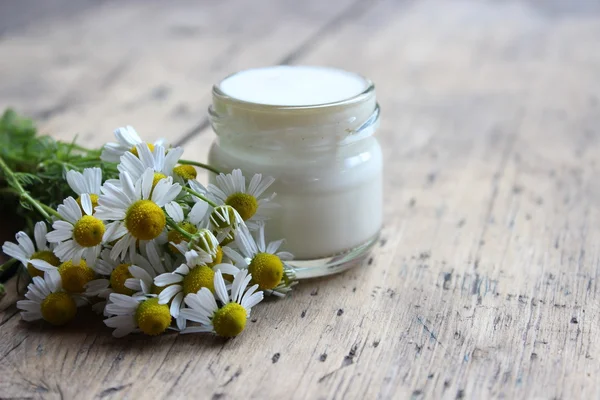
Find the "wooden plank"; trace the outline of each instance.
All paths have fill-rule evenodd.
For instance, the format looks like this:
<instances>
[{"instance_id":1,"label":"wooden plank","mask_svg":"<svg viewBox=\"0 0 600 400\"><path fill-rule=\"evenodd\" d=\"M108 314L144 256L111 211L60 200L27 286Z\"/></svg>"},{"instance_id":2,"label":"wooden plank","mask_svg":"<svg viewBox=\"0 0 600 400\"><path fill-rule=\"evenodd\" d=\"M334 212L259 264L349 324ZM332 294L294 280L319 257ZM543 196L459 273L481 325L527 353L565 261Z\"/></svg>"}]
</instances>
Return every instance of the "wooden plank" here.
<instances>
[{"instance_id":1,"label":"wooden plank","mask_svg":"<svg viewBox=\"0 0 600 400\"><path fill-rule=\"evenodd\" d=\"M69 141L76 133L85 146L99 146L111 139L114 128L128 124L133 125L148 140L165 137L174 142L194 129L204 118L209 103L211 86L218 80L239 69L285 61L312 42L314 36L330 23L364 6L348 0L335 0L326 4L316 0L299 3L293 1L249 3L237 0L214 2L194 2L180 0L166 3L158 1L105 2L87 11L63 18L59 15L0 38L0 53L10 55L10 59L0 63L0 108L11 106L42 121L41 128L59 138Z\"/></svg>"},{"instance_id":2,"label":"wooden plank","mask_svg":"<svg viewBox=\"0 0 600 400\"><path fill-rule=\"evenodd\" d=\"M594 183L598 173L599 79L600 15L583 8L562 9L551 3L497 3L429 1L401 4L384 0L325 36L297 59L297 63L336 65L361 72L376 81L384 117L379 135L386 159L386 227L368 266L300 285L291 299L263 304L252 313L256 321L237 340L225 341L199 335L113 340L99 322L89 317L63 329L52 329L42 324L27 325L12 317L0 329L0 393L9 396L58 396L84 398L158 397L267 398L598 398L598 295L600 216L596 207L600 194ZM204 161L212 135L208 130L188 143L187 151Z\"/></svg>"}]
</instances>

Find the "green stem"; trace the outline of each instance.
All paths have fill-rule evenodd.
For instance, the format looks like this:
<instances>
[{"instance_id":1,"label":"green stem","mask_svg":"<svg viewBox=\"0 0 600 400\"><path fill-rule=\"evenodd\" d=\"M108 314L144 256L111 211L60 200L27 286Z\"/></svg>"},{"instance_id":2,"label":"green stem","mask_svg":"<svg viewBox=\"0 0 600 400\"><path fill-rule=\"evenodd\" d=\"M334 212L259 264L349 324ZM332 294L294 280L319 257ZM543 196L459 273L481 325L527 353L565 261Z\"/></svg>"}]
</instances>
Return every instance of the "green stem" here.
<instances>
[{"instance_id":1,"label":"green stem","mask_svg":"<svg viewBox=\"0 0 600 400\"><path fill-rule=\"evenodd\" d=\"M192 234L191 234L180 227L174 220L169 217L167 217L167 224L172 228L183 236L189 241L193 238Z\"/></svg>"},{"instance_id":2,"label":"green stem","mask_svg":"<svg viewBox=\"0 0 600 400\"><path fill-rule=\"evenodd\" d=\"M213 207L218 207L218 204L215 203L203 195L187 187L183 187L183 190L197 197L206 202Z\"/></svg>"},{"instance_id":3,"label":"green stem","mask_svg":"<svg viewBox=\"0 0 600 400\"><path fill-rule=\"evenodd\" d=\"M28 203L40 213L46 220L51 221L50 215L47 212L43 207L44 205L33 198L21 185L19 181L16 177L14 173L6 163L2 157L0 157L0 168L4 173L8 182L18 193L21 199Z\"/></svg>"},{"instance_id":4,"label":"green stem","mask_svg":"<svg viewBox=\"0 0 600 400\"><path fill-rule=\"evenodd\" d=\"M220 174L221 172L215 168L209 165L202 163L194 161L188 160L184 160L180 159L179 162L180 164L197 166L198 167L205 169L212 172L216 174Z\"/></svg>"},{"instance_id":5,"label":"green stem","mask_svg":"<svg viewBox=\"0 0 600 400\"><path fill-rule=\"evenodd\" d=\"M57 211L50 207L42 203L40 203L41 205L47 212L61 220L65 219L57 212Z\"/></svg>"},{"instance_id":6,"label":"green stem","mask_svg":"<svg viewBox=\"0 0 600 400\"><path fill-rule=\"evenodd\" d=\"M80 151L86 152L87 153L96 152L99 150L97 149L89 149L79 145L74 142L73 142L69 144L74 149Z\"/></svg>"},{"instance_id":7,"label":"green stem","mask_svg":"<svg viewBox=\"0 0 600 400\"><path fill-rule=\"evenodd\" d=\"M0 275L7 270L14 264L18 261L17 259L13 258L11 258L11 259L4 263L5 264L0 265Z\"/></svg>"}]
</instances>

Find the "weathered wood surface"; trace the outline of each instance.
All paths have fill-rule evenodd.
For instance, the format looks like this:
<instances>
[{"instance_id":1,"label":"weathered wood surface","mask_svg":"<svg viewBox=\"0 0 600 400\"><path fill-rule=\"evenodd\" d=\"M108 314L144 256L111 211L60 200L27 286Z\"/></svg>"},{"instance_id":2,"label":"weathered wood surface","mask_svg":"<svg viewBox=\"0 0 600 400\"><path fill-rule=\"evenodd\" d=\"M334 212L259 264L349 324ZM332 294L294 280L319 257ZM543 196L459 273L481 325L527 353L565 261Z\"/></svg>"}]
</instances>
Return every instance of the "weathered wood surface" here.
<instances>
[{"instance_id":1,"label":"weathered wood surface","mask_svg":"<svg viewBox=\"0 0 600 400\"><path fill-rule=\"evenodd\" d=\"M14 104L40 119L42 126L64 138L80 131L92 146L110 138L111 128L128 122L150 136L168 135L175 141L188 138L187 155L204 161L213 135L203 123L211 83L227 73L244 67L281 62L334 65L361 72L376 81L384 116L379 134L386 160L385 230L367 266L333 277L302 283L288 300L263 304L253 315L255 322L237 339L228 341L197 335L113 340L101 322L89 317L61 329L21 322L14 312L14 296L3 299L0 332L0 397L126 398L195 396L202 398L524 398L600 398L599 294L600 192L597 181L600 170L600 7L590 2L386 1L370 2L281 2L151 3L101 3L73 15L50 15L40 27L35 21L0 37L0 66L0 105Z\"/></svg>"}]
</instances>

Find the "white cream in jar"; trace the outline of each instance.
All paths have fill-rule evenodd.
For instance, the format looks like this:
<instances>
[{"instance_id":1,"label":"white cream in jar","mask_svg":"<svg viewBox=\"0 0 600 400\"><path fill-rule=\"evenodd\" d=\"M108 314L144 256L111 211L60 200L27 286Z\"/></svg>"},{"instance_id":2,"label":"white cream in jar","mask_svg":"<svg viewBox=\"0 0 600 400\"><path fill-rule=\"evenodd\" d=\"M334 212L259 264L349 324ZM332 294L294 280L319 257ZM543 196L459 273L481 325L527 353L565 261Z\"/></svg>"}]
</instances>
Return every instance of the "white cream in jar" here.
<instances>
[{"instance_id":1,"label":"white cream in jar","mask_svg":"<svg viewBox=\"0 0 600 400\"><path fill-rule=\"evenodd\" d=\"M284 250L292 252L298 260L291 264L297 269L298 278L318 276L339 271L353 265L366 254L376 240L382 224L382 159L380 146L373 136L379 120L379 112L373 84L359 75L334 68L299 66L276 66L242 71L227 78L213 87L213 104L210 110L211 122L218 137L210 150L209 162L218 169L227 172L239 167L246 177L258 173L277 179L270 189L278 194L275 200L281 206L266 223L267 240L285 239Z\"/></svg>"}]
</instances>

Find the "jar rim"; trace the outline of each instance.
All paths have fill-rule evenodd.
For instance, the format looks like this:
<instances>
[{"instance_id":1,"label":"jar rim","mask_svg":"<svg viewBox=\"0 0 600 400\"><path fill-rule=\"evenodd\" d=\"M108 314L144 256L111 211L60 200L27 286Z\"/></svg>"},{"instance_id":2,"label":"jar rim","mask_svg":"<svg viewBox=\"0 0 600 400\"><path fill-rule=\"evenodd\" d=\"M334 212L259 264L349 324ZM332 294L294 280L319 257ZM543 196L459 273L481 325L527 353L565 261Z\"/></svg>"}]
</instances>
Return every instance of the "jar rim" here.
<instances>
[{"instance_id":1,"label":"jar rim","mask_svg":"<svg viewBox=\"0 0 600 400\"><path fill-rule=\"evenodd\" d=\"M220 87L221 83L234 76L239 74L245 71L239 71L228 75L212 87L213 103L216 101L227 103L237 108L260 112L289 111L289 112L309 110L314 111L314 110L331 108L344 107L363 102L375 94L375 86L373 82L360 74L352 72L352 74L364 80L366 87L363 91L353 96L340 100L331 102L302 105L281 105L260 103L240 99L236 97L224 93ZM337 68L326 67L328 68L337 70Z\"/></svg>"}]
</instances>

